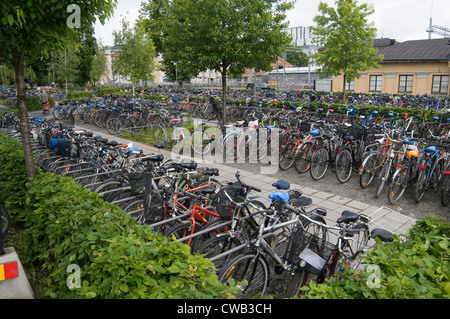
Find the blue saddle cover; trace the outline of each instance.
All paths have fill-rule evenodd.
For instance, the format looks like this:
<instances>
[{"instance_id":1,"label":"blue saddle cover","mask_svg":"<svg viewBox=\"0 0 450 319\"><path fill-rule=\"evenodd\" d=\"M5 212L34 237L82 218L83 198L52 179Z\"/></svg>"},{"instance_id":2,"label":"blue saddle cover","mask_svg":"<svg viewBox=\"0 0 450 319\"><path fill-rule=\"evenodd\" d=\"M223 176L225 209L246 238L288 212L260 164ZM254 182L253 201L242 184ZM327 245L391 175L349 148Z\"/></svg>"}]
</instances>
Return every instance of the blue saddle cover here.
<instances>
[{"instance_id":1,"label":"blue saddle cover","mask_svg":"<svg viewBox=\"0 0 450 319\"><path fill-rule=\"evenodd\" d=\"M288 202L290 197L288 196L290 195L283 191L275 191L268 195L269 199L274 200L282 201L282 202L286 203Z\"/></svg>"},{"instance_id":2,"label":"blue saddle cover","mask_svg":"<svg viewBox=\"0 0 450 319\"><path fill-rule=\"evenodd\" d=\"M278 180L278 181L272 184L272 186L280 190L288 190L290 187L290 183L286 181L282 180Z\"/></svg>"},{"instance_id":3,"label":"blue saddle cover","mask_svg":"<svg viewBox=\"0 0 450 319\"><path fill-rule=\"evenodd\" d=\"M431 147L427 147L425 150L425 152L436 153L437 149L436 150L436 146L429 146Z\"/></svg>"}]
</instances>

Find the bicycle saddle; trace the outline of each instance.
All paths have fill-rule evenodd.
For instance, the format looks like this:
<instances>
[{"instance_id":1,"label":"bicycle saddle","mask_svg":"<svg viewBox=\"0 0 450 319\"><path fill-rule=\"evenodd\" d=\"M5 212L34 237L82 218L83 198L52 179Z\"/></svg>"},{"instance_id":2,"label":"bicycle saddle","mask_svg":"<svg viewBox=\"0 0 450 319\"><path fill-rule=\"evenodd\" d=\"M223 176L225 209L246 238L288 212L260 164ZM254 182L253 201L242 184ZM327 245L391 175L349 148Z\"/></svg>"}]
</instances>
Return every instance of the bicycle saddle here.
<instances>
[{"instance_id":1,"label":"bicycle saddle","mask_svg":"<svg viewBox=\"0 0 450 319\"><path fill-rule=\"evenodd\" d=\"M211 176L219 176L219 170L215 168L210 168L212 169L208 169L204 171L203 170L203 174L205 174Z\"/></svg>"},{"instance_id":2,"label":"bicycle saddle","mask_svg":"<svg viewBox=\"0 0 450 319\"><path fill-rule=\"evenodd\" d=\"M313 130L309 131L309 134L313 136L318 136L320 134L320 130L318 129Z\"/></svg>"},{"instance_id":3,"label":"bicycle saddle","mask_svg":"<svg viewBox=\"0 0 450 319\"><path fill-rule=\"evenodd\" d=\"M93 132L87 131L89 132L86 132L83 134L87 137L92 137L93 136Z\"/></svg>"},{"instance_id":4,"label":"bicycle saddle","mask_svg":"<svg viewBox=\"0 0 450 319\"><path fill-rule=\"evenodd\" d=\"M165 148L165 143L158 143L154 145L156 148Z\"/></svg>"},{"instance_id":5,"label":"bicycle saddle","mask_svg":"<svg viewBox=\"0 0 450 319\"><path fill-rule=\"evenodd\" d=\"M215 192L215 187L213 186L206 186L208 187L201 188L197 190L194 191L200 193L205 194L211 194Z\"/></svg>"},{"instance_id":6,"label":"bicycle saddle","mask_svg":"<svg viewBox=\"0 0 450 319\"><path fill-rule=\"evenodd\" d=\"M148 161L163 161L164 159L164 155L162 154L155 154L157 155L153 155L143 160Z\"/></svg>"},{"instance_id":7,"label":"bicycle saddle","mask_svg":"<svg viewBox=\"0 0 450 319\"><path fill-rule=\"evenodd\" d=\"M196 169L197 167L197 163L195 162L191 162L187 163L180 163L176 164L184 168L189 169Z\"/></svg>"},{"instance_id":8,"label":"bicycle saddle","mask_svg":"<svg viewBox=\"0 0 450 319\"><path fill-rule=\"evenodd\" d=\"M427 147L425 150L425 152L434 153L436 153L437 149L436 150L436 146L429 146L431 147Z\"/></svg>"},{"instance_id":9,"label":"bicycle saddle","mask_svg":"<svg viewBox=\"0 0 450 319\"><path fill-rule=\"evenodd\" d=\"M301 196L293 203L293 206L307 206L311 204L312 203L312 199L307 197Z\"/></svg>"},{"instance_id":10,"label":"bicycle saddle","mask_svg":"<svg viewBox=\"0 0 450 319\"><path fill-rule=\"evenodd\" d=\"M268 197L270 198L268 199L281 201L284 203L287 203L289 200L289 195L285 192L281 191L272 192Z\"/></svg>"},{"instance_id":11,"label":"bicycle saddle","mask_svg":"<svg viewBox=\"0 0 450 319\"><path fill-rule=\"evenodd\" d=\"M392 233L384 229L378 228L371 230L371 237L374 238L378 237L379 238L384 242L389 242L393 241L392 234Z\"/></svg>"},{"instance_id":12,"label":"bicycle saddle","mask_svg":"<svg viewBox=\"0 0 450 319\"><path fill-rule=\"evenodd\" d=\"M358 219L359 215L356 213L348 210L344 210L341 215L341 217L337 219L337 223L347 223L356 221Z\"/></svg>"},{"instance_id":13,"label":"bicycle saddle","mask_svg":"<svg viewBox=\"0 0 450 319\"><path fill-rule=\"evenodd\" d=\"M114 141L108 141L106 144L106 145L111 146L117 146L118 144L118 142L113 140Z\"/></svg>"},{"instance_id":14,"label":"bicycle saddle","mask_svg":"<svg viewBox=\"0 0 450 319\"><path fill-rule=\"evenodd\" d=\"M290 187L290 183L286 181L282 180L278 180L278 181L272 184L272 186L280 190L288 190Z\"/></svg>"}]
</instances>

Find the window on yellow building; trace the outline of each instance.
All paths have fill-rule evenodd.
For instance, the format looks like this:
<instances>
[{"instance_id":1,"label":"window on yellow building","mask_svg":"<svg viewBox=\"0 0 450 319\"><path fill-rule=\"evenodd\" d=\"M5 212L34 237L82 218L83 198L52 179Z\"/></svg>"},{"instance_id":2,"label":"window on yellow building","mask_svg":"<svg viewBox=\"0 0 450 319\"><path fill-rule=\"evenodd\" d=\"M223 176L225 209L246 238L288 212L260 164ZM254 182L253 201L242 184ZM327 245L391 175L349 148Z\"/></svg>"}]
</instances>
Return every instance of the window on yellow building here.
<instances>
[{"instance_id":1,"label":"window on yellow building","mask_svg":"<svg viewBox=\"0 0 450 319\"><path fill-rule=\"evenodd\" d=\"M449 76L447 75L434 75L433 78L432 93L443 94L447 94L448 90L449 80Z\"/></svg>"},{"instance_id":2,"label":"window on yellow building","mask_svg":"<svg viewBox=\"0 0 450 319\"><path fill-rule=\"evenodd\" d=\"M346 87L346 91L354 91L355 89L355 81L351 81L350 83L348 82L346 82L345 89Z\"/></svg>"},{"instance_id":3,"label":"window on yellow building","mask_svg":"<svg viewBox=\"0 0 450 319\"><path fill-rule=\"evenodd\" d=\"M382 80L383 76L381 75L371 75L370 78L370 87L369 89L370 91L381 92L382 88Z\"/></svg>"},{"instance_id":4,"label":"window on yellow building","mask_svg":"<svg viewBox=\"0 0 450 319\"><path fill-rule=\"evenodd\" d=\"M413 75L400 75L399 78L399 87L398 92L403 93L412 93L413 85Z\"/></svg>"}]
</instances>

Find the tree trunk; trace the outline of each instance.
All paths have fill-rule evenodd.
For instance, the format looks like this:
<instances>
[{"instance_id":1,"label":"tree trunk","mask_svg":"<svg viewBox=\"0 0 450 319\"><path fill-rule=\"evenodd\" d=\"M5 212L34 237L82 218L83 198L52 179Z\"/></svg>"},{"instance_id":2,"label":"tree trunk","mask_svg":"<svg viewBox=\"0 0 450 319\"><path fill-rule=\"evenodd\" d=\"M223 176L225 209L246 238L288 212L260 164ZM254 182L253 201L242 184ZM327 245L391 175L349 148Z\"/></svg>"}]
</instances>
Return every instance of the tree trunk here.
<instances>
[{"instance_id":1,"label":"tree trunk","mask_svg":"<svg viewBox=\"0 0 450 319\"><path fill-rule=\"evenodd\" d=\"M346 93L346 84L347 76L344 72L343 77L343 103L346 104L347 104Z\"/></svg>"},{"instance_id":2,"label":"tree trunk","mask_svg":"<svg viewBox=\"0 0 450 319\"><path fill-rule=\"evenodd\" d=\"M22 47L20 51L17 49L13 49L12 54L13 59L12 60L15 71L16 86L17 94L17 100L19 112L20 124L20 133L22 138L22 142L25 160L27 176L30 181L36 176L36 170L34 165L33 156L31 148L31 143L30 132L28 122L28 112L26 104L26 90L24 78L24 61L25 47Z\"/></svg>"}]
</instances>

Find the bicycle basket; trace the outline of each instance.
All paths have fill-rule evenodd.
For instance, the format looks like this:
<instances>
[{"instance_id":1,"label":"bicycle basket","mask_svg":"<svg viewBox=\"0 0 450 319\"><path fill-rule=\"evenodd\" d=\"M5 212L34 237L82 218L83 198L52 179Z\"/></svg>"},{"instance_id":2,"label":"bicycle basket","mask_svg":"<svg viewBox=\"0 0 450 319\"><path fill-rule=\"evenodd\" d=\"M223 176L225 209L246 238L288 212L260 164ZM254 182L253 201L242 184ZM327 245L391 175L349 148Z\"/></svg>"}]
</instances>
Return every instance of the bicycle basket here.
<instances>
[{"instance_id":1,"label":"bicycle basket","mask_svg":"<svg viewBox=\"0 0 450 319\"><path fill-rule=\"evenodd\" d=\"M215 208L220 217L224 219L231 219L235 208L235 206L228 198L225 193L225 190L235 202L240 202L243 200L242 196L242 189L241 189L235 185L225 187L220 189L214 197L211 202L211 206Z\"/></svg>"},{"instance_id":2,"label":"bicycle basket","mask_svg":"<svg viewBox=\"0 0 450 319\"><path fill-rule=\"evenodd\" d=\"M132 172L127 174L128 178L131 188L133 192L137 192L141 190L145 185L146 179L151 178L151 174L149 173L144 173Z\"/></svg>"},{"instance_id":3,"label":"bicycle basket","mask_svg":"<svg viewBox=\"0 0 450 319\"><path fill-rule=\"evenodd\" d=\"M317 275L323 271L331 257L333 253L337 249L336 246L323 239L305 231L301 228L295 228L290 236L284 257L284 259L293 264L299 267L302 260L306 262L305 268L307 271Z\"/></svg>"}]
</instances>

